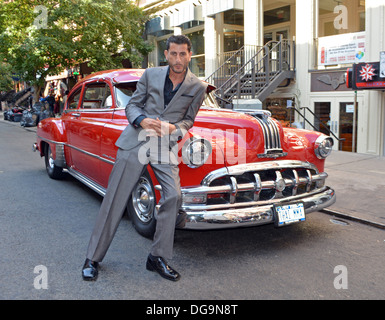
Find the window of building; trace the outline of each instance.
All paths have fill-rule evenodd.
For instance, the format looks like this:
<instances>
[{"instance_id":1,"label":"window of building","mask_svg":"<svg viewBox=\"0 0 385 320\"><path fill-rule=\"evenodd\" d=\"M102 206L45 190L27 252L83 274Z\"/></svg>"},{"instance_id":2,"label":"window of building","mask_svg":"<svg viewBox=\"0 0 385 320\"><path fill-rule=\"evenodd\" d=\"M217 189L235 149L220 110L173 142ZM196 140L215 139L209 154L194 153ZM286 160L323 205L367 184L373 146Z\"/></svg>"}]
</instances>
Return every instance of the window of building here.
<instances>
[{"instance_id":1,"label":"window of building","mask_svg":"<svg viewBox=\"0 0 385 320\"><path fill-rule=\"evenodd\" d=\"M264 12L264 25L265 27L285 22L289 22L290 20L290 5L286 6L270 10Z\"/></svg>"},{"instance_id":2,"label":"window of building","mask_svg":"<svg viewBox=\"0 0 385 320\"><path fill-rule=\"evenodd\" d=\"M235 51L241 48L244 44L244 32L240 30L229 29L225 29L223 34L224 36L224 52Z\"/></svg>"},{"instance_id":3,"label":"window of building","mask_svg":"<svg viewBox=\"0 0 385 320\"><path fill-rule=\"evenodd\" d=\"M330 119L331 107L331 103L329 102L316 102L314 106L316 116L314 121L314 125L317 131L321 132L327 135L330 135L330 129L331 131L330 125L331 117Z\"/></svg>"},{"instance_id":4,"label":"window of building","mask_svg":"<svg viewBox=\"0 0 385 320\"><path fill-rule=\"evenodd\" d=\"M163 66L167 65L167 61L165 56L164 53L165 49L166 51L167 45L167 39L165 39L157 41L157 46L158 62L158 66Z\"/></svg>"},{"instance_id":5,"label":"window of building","mask_svg":"<svg viewBox=\"0 0 385 320\"><path fill-rule=\"evenodd\" d=\"M299 124L294 123L295 117L295 112L291 106L293 106L295 102L295 99L289 98L267 98L263 104L263 109L270 111L273 117L279 121L280 121L283 126L288 127L292 126L293 127L299 126Z\"/></svg>"},{"instance_id":6,"label":"window of building","mask_svg":"<svg viewBox=\"0 0 385 320\"><path fill-rule=\"evenodd\" d=\"M236 10L232 9L224 12L224 24L234 25L243 26L244 24L244 14L242 10Z\"/></svg>"},{"instance_id":7,"label":"window of building","mask_svg":"<svg viewBox=\"0 0 385 320\"><path fill-rule=\"evenodd\" d=\"M341 0L339 1L319 1L319 37L335 35L346 33L365 31L365 0Z\"/></svg>"},{"instance_id":8,"label":"window of building","mask_svg":"<svg viewBox=\"0 0 385 320\"><path fill-rule=\"evenodd\" d=\"M204 77L205 75L205 56L204 35L204 30L200 30L193 32L184 34L190 39L192 44L192 48L191 49L193 54L191 60L190 65L189 67L194 74L199 77Z\"/></svg>"}]
</instances>

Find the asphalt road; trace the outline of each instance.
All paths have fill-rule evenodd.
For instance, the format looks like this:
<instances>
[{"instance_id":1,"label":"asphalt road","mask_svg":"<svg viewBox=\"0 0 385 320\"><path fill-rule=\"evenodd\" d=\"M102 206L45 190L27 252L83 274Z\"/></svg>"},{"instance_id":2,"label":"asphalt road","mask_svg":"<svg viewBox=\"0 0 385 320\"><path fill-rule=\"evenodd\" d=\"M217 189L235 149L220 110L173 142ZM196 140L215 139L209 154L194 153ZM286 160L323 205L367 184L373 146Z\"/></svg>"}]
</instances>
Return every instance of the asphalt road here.
<instances>
[{"instance_id":1,"label":"asphalt road","mask_svg":"<svg viewBox=\"0 0 385 320\"><path fill-rule=\"evenodd\" d=\"M313 300L346 299L385 299L384 267L385 263L385 234L383 230L350 221L332 221L332 216L318 212L308 215L306 222L276 230L272 225L254 228L204 232L177 231L175 238L175 255L170 264L181 273L182 279L176 283L170 282L145 269L145 261L150 248L151 242L136 233L129 220L123 219L112 244L101 266L99 278L96 282L84 282L81 277L81 270L88 242L102 198L69 176L61 182L50 179L45 172L44 161L31 148L36 134L17 125L0 119L0 299L7 300L73 299L202 300L306 299Z\"/></svg>"}]
</instances>

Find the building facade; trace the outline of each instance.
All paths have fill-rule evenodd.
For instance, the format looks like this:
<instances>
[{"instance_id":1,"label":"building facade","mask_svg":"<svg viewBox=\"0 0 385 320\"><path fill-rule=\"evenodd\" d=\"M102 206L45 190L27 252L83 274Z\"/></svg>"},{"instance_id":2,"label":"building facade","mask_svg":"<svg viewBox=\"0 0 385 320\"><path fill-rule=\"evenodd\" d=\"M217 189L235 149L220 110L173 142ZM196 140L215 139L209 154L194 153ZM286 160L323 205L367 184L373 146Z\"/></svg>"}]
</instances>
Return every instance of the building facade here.
<instances>
[{"instance_id":1,"label":"building facade","mask_svg":"<svg viewBox=\"0 0 385 320\"><path fill-rule=\"evenodd\" d=\"M289 58L295 71L295 77L278 86L262 99L262 108L270 110L275 117L295 125L326 132L330 129L335 138L335 149L340 150L377 155L385 155L385 90L352 90L346 86L346 72L354 63L371 62L379 62L381 52L385 50L385 0L160 0L140 0L139 5L152 16L146 27L147 40L153 43L156 49L151 53L148 59L149 66L166 65L164 51L167 38L172 34L186 34L192 41L193 56L190 67L195 74L203 79L207 79L223 64L232 64L234 60L226 60L243 48L241 63L245 63L256 52L271 44L286 39L288 44L295 47L294 54ZM277 56L285 53L271 52L270 65L277 60ZM309 122L304 121L300 113L304 115Z\"/></svg>"}]
</instances>

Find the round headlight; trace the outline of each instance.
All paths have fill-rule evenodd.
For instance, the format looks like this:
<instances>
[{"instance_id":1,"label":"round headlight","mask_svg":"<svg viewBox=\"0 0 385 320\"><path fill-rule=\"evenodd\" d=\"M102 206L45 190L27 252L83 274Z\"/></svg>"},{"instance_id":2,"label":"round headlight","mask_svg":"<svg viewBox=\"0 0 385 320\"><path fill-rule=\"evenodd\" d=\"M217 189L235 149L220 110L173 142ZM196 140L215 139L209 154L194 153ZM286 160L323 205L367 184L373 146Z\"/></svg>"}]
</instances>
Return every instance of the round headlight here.
<instances>
[{"instance_id":1,"label":"round headlight","mask_svg":"<svg viewBox=\"0 0 385 320\"><path fill-rule=\"evenodd\" d=\"M334 143L333 139L331 137L325 136L321 136L316 140L315 145L315 152L316 156L320 159L324 159L328 157L331 154Z\"/></svg>"},{"instance_id":2,"label":"round headlight","mask_svg":"<svg viewBox=\"0 0 385 320\"><path fill-rule=\"evenodd\" d=\"M210 142L206 139L193 137L186 141L183 146L182 151L182 159L186 165L192 168L197 168L201 166L206 162L210 155L212 151L212 147Z\"/></svg>"}]
</instances>

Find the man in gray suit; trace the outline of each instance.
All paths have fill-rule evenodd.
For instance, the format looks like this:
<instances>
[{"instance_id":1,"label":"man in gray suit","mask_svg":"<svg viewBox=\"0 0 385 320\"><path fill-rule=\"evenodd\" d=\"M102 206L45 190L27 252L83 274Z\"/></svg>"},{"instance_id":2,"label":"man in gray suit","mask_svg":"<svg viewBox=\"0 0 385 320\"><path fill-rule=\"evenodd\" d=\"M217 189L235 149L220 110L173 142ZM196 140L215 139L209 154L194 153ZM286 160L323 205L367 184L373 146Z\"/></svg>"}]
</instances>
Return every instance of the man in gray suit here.
<instances>
[{"instance_id":1,"label":"man in gray suit","mask_svg":"<svg viewBox=\"0 0 385 320\"><path fill-rule=\"evenodd\" d=\"M157 214L157 222L151 250L147 259L146 268L151 271L156 271L164 278L174 281L181 279L179 273L169 266L166 259L172 259L175 225L181 202L181 196L179 174L176 151L177 142L192 126L198 111L203 101L207 86L189 71L188 66L192 56L190 40L184 36L172 36L168 39L165 53L169 66L146 69L143 75L137 84L136 90L126 108L126 114L129 124L115 143L119 148L114 166L110 176L108 186L89 244L85 263L82 270L83 280L96 280L98 273L98 265L104 257L114 236L132 191L148 164L151 166L162 188L161 206Z\"/></svg>"}]
</instances>

